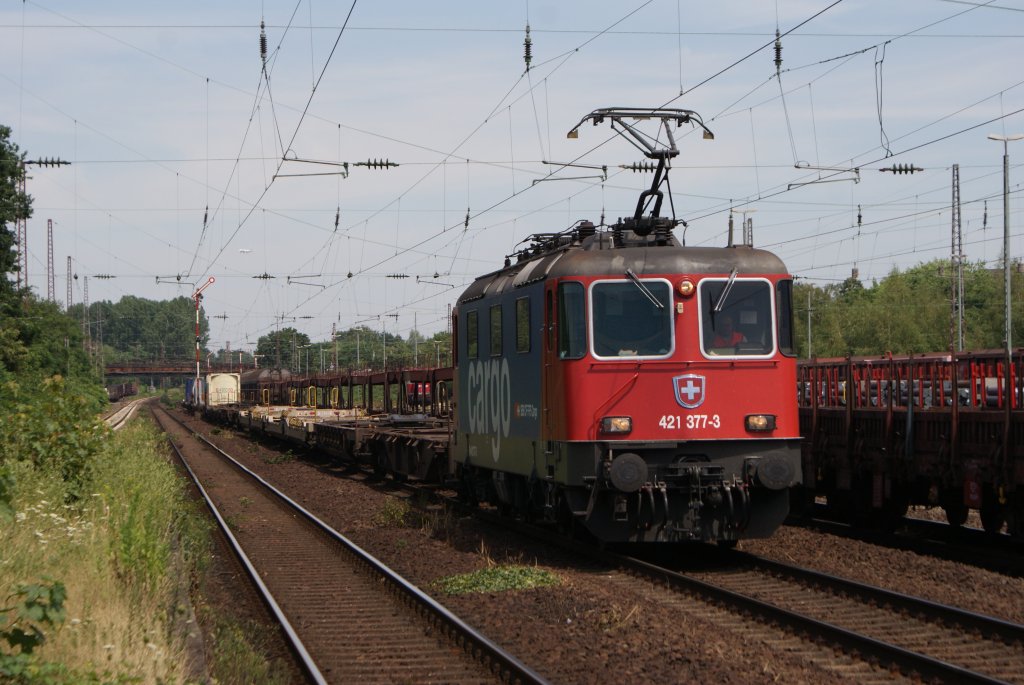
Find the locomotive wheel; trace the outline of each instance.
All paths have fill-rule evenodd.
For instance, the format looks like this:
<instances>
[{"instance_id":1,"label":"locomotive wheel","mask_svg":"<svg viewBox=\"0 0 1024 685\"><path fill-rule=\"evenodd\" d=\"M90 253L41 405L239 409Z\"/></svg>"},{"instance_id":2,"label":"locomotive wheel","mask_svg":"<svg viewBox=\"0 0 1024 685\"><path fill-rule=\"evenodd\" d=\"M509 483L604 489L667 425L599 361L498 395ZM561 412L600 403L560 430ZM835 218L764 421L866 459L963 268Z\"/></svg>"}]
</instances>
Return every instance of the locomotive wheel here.
<instances>
[{"instance_id":1,"label":"locomotive wheel","mask_svg":"<svg viewBox=\"0 0 1024 685\"><path fill-rule=\"evenodd\" d=\"M735 539L728 540L724 539L720 539L716 541L718 547L724 549L735 549L739 541Z\"/></svg>"}]
</instances>

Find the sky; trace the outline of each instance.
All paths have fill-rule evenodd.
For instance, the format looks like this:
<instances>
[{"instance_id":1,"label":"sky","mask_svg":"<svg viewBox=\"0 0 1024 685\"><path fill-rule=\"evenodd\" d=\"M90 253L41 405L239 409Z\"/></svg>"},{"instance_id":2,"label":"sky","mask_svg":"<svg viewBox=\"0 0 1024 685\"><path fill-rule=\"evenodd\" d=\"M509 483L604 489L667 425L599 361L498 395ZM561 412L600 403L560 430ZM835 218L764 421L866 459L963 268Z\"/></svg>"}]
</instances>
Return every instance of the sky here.
<instances>
[{"instance_id":1,"label":"sky","mask_svg":"<svg viewBox=\"0 0 1024 685\"><path fill-rule=\"evenodd\" d=\"M60 158L70 166L29 169L34 215L28 222L29 285L46 296L47 221L52 221L56 300L67 300L67 259L71 258L73 303L100 300L185 297L213 277L202 302L211 325L211 348L251 349L262 335L289 325L320 341L355 324L406 336L415 328L426 336L447 328L448 309L475 277L495 270L533 234L563 231L583 219L597 223L631 215L652 174L621 169L644 158L607 124L580 126L578 140L565 137L589 112L606 107L668 107L695 110L715 137L707 141L689 124L674 130L678 151L670 176L677 235L689 245L725 246L730 211L752 222L754 245L777 253L796 277L821 287L857 275L867 285L895 270L951 256L953 165L959 166L963 256L972 263L1001 266L1003 236L1003 144L986 137L1024 132L1024 0L800 0L695 2L691 0L452 2L275 0L161 3L0 0L0 120L29 159ZM1011 258L1024 258L1021 202L1023 142L1009 142ZM920 168L913 175L878 171L895 164ZM523 55L528 24L532 58L528 71ZM775 31L781 35L781 65L775 66ZM260 53L261 22L265 24L266 58ZM657 135L656 121L637 125Z\"/></svg>"}]
</instances>

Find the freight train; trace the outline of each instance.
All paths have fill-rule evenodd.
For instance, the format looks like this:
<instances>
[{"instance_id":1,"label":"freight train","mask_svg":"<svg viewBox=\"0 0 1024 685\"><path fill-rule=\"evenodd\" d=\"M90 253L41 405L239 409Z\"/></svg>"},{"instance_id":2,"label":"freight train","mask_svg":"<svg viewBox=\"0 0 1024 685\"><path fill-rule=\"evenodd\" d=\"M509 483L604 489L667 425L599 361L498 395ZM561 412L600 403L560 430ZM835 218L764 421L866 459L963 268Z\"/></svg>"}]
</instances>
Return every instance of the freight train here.
<instances>
[{"instance_id":1,"label":"freight train","mask_svg":"<svg viewBox=\"0 0 1024 685\"><path fill-rule=\"evenodd\" d=\"M126 397L135 395L138 391L137 384L128 382L115 385L109 385L105 388L107 393L108 400L111 402L116 402Z\"/></svg>"},{"instance_id":2,"label":"freight train","mask_svg":"<svg viewBox=\"0 0 1024 685\"><path fill-rule=\"evenodd\" d=\"M889 528L898 523L911 505L943 507L950 525L963 525L970 510L976 510L987 533L998 534L1006 523L1009 534L1024 539L1024 380L1024 349L1011 352L995 351L870 356L811 360L800 363L798 380L801 430L804 439L804 485L800 499L805 504L813 494L823 498L831 513L855 524Z\"/></svg>"},{"instance_id":3,"label":"freight train","mask_svg":"<svg viewBox=\"0 0 1024 685\"><path fill-rule=\"evenodd\" d=\"M792 279L778 256L743 243L717 247L686 247L672 234L679 221L659 215L670 159L677 154L671 124L705 126L691 110L606 109L587 115L595 124L608 119L642 143L641 151L658 162L651 188L642 193L634 215L605 228L583 220L563 232L532 235L526 247L505 259L504 267L476 279L459 297L452 313L453 368L421 372L340 375L295 379L265 369L239 380L237 405L206 400L207 412L258 431L309 443L345 458L366 462L399 477L413 477L454 484L469 501L488 502L522 517L559 523L605 542L715 541L730 546L743 537L768 537L788 515L790 488L802 482L792 321ZM635 131L637 120L657 119L668 143L660 149Z\"/></svg>"}]
</instances>

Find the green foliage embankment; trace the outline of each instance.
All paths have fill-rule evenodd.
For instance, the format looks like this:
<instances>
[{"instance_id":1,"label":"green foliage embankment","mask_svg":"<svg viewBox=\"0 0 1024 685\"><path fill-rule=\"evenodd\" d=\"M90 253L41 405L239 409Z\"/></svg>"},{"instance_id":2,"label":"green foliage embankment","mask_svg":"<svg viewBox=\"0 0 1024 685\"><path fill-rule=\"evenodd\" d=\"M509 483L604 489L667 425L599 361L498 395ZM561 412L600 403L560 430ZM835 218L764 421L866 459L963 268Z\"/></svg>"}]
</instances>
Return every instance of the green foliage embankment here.
<instances>
[{"instance_id":1,"label":"green foliage embankment","mask_svg":"<svg viewBox=\"0 0 1024 685\"><path fill-rule=\"evenodd\" d=\"M5 550L0 568L0 660L0 681L28 684L98 682L184 682L186 660L179 639L169 629L176 579L196 566L205 555L206 527L163 451L161 435L149 425L139 422L113 435L73 397L61 392L60 381L49 381L37 399L36 412L25 409L4 418L0 431L8 500L0 535L0 549Z\"/></svg>"}]
</instances>

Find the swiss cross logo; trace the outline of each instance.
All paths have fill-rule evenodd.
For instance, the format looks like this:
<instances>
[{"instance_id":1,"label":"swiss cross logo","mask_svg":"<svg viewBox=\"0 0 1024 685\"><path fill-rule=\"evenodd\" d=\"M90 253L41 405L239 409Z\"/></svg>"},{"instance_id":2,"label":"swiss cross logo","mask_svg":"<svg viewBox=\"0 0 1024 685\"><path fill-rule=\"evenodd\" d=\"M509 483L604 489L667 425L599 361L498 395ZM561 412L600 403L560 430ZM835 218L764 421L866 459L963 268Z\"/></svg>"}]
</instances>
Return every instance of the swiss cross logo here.
<instances>
[{"instance_id":1,"label":"swiss cross logo","mask_svg":"<svg viewBox=\"0 0 1024 685\"><path fill-rule=\"evenodd\" d=\"M684 375L673 377L673 386L676 400L678 404L685 408L692 409L699 407L703 402L705 397L705 377L697 374L684 374Z\"/></svg>"}]
</instances>

